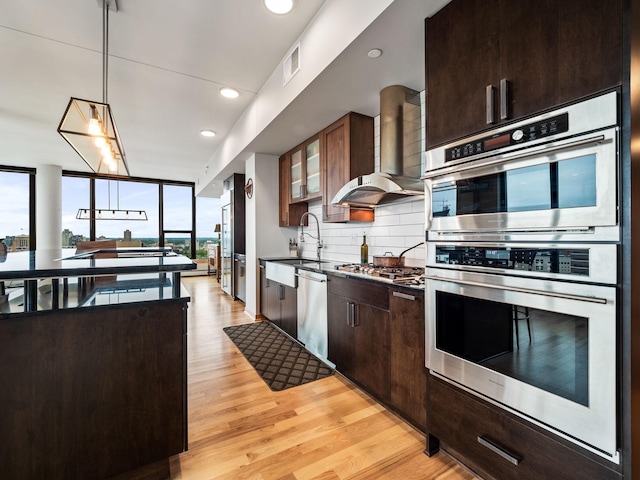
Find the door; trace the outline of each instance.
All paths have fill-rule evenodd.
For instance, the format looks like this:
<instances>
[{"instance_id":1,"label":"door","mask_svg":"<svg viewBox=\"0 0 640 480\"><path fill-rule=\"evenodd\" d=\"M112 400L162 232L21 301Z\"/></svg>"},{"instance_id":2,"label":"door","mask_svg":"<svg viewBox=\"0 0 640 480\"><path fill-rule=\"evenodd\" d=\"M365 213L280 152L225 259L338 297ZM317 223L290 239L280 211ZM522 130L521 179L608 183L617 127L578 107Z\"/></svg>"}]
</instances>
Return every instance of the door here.
<instances>
[{"instance_id":1,"label":"door","mask_svg":"<svg viewBox=\"0 0 640 480\"><path fill-rule=\"evenodd\" d=\"M350 371L353 360L352 356L354 331L348 322L348 314L351 302L346 298L330 293L328 295L328 359L335 364L338 370L345 373Z\"/></svg>"},{"instance_id":2,"label":"door","mask_svg":"<svg viewBox=\"0 0 640 480\"><path fill-rule=\"evenodd\" d=\"M557 432L567 434L614 457L617 446L616 393L617 292L614 286L572 283L532 278L522 278L427 268L425 298L427 338L426 358L429 369L466 387L550 427Z\"/></svg>"},{"instance_id":3,"label":"door","mask_svg":"<svg viewBox=\"0 0 640 480\"><path fill-rule=\"evenodd\" d=\"M507 79L512 87L508 93L508 120L515 119L598 92L621 85L622 61L621 41L622 7L621 1L575 0L558 2L554 0L541 0L536 2L534 7L529 3L502 0L500 6L500 79Z\"/></svg>"},{"instance_id":4,"label":"door","mask_svg":"<svg viewBox=\"0 0 640 480\"><path fill-rule=\"evenodd\" d=\"M390 311L391 317L390 326L391 378L390 403L425 432L427 425L426 411L427 399L427 370L425 366L425 330L424 297L423 291L411 292L403 290L390 289Z\"/></svg>"},{"instance_id":5,"label":"door","mask_svg":"<svg viewBox=\"0 0 640 480\"><path fill-rule=\"evenodd\" d=\"M390 380L390 358L389 311L369 305L358 303L355 307L355 324L352 328L354 332L354 341L351 352L353 359L350 371L344 373L351 375L353 379L378 398L386 402L389 402Z\"/></svg>"},{"instance_id":6,"label":"door","mask_svg":"<svg viewBox=\"0 0 640 480\"><path fill-rule=\"evenodd\" d=\"M427 55L426 60L427 96L427 142L428 148L485 130L492 125L508 122L618 86L622 80L622 3L618 0L610 2L569 0L559 2L544 0L534 3L499 0L455 0L426 22Z\"/></svg>"},{"instance_id":7,"label":"door","mask_svg":"<svg viewBox=\"0 0 640 480\"><path fill-rule=\"evenodd\" d=\"M296 289L285 285L279 285L280 291L280 327L293 338L297 338L297 294Z\"/></svg>"},{"instance_id":8,"label":"door","mask_svg":"<svg viewBox=\"0 0 640 480\"><path fill-rule=\"evenodd\" d=\"M445 7L426 23L427 55L426 61L427 97L427 145L431 147L488 127L486 107L486 88L496 84L499 79L499 0L456 0Z\"/></svg>"}]
</instances>

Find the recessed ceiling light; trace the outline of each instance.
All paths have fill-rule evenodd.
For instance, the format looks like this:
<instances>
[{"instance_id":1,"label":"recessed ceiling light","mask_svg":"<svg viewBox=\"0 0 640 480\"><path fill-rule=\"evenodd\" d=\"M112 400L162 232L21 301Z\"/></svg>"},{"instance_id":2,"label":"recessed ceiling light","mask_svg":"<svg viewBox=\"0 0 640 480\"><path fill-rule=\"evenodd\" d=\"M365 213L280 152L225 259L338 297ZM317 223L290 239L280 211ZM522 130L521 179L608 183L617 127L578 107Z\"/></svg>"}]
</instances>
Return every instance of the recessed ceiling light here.
<instances>
[{"instance_id":1,"label":"recessed ceiling light","mask_svg":"<svg viewBox=\"0 0 640 480\"><path fill-rule=\"evenodd\" d=\"M205 129L206 130L201 130L201 135L207 137L212 137L216 135L216 133L215 132L211 130Z\"/></svg>"},{"instance_id":2,"label":"recessed ceiling light","mask_svg":"<svg viewBox=\"0 0 640 480\"><path fill-rule=\"evenodd\" d=\"M371 58L377 58L381 56L383 51L377 48L374 48L369 51L367 55Z\"/></svg>"},{"instance_id":3,"label":"recessed ceiling light","mask_svg":"<svg viewBox=\"0 0 640 480\"><path fill-rule=\"evenodd\" d=\"M221 88L220 89L220 94L225 97L228 98L236 98L239 96L239 92L236 90L232 88L228 87L223 87Z\"/></svg>"},{"instance_id":4,"label":"recessed ceiling light","mask_svg":"<svg viewBox=\"0 0 640 480\"><path fill-rule=\"evenodd\" d=\"M264 0L264 3L268 10L269 10L273 13L281 15L289 13L293 9L294 5L294 0Z\"/></svg>"}]
</instances>

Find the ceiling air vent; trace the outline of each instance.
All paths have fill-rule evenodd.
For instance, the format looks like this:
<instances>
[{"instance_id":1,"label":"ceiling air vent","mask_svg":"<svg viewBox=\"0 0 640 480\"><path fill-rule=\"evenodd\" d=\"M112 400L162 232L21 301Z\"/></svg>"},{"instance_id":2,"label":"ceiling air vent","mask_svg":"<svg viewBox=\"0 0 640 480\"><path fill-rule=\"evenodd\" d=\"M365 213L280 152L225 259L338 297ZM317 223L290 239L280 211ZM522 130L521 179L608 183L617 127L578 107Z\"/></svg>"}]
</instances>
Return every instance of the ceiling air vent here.
<instances>
[{"instance_id":1,"label":"ceiling air vent","mask_svg":"<svg viewBox=\"0 0 640 480\"><path fill-rule=\"evenodd\" d=\"M283 86L287 84L294 75L297 74L300 69L300 45L298 42L285 58L283 65Z\"/></svg>"}]
</instances>

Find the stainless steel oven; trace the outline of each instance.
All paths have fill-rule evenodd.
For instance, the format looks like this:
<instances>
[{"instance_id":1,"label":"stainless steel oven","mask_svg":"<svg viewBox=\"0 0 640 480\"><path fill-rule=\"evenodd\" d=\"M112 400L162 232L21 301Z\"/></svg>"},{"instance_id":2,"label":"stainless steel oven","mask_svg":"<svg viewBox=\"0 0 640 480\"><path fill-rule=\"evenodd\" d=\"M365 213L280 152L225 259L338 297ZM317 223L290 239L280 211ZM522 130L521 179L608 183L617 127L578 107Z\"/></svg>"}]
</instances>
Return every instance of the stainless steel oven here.
<instances>
[{"instance_id":1,"label":"stainless steel oven","mask_svg":"<svg viewBox=\"0 0 640 480\"><path fill-rule=\"evenodd\" d=\"M619 262L617 102L615 92L591 100L427 153L430 170L426 172L427 262L425 273L426 365L432 373L619 464L617 417L617 364ZM528 141L520 141L530 131Z\"/></svg>"},{"instance_id":2,"label":"stainless steel oven","mask_svg":"<svg viewBox=\"0 0 640 480\"><path fill-rule=\"evenodd\" d=\"M617 200L618 161L617 97L614 92L572 106L511 125L500 129L427 152L426 159L425 186L428 239L439 239L478 233L503 232L501 238L509 234L527 234L536 239L545 232L553 238L570 235L582 241L617 240Z\"/></svg>"}]
</instances>

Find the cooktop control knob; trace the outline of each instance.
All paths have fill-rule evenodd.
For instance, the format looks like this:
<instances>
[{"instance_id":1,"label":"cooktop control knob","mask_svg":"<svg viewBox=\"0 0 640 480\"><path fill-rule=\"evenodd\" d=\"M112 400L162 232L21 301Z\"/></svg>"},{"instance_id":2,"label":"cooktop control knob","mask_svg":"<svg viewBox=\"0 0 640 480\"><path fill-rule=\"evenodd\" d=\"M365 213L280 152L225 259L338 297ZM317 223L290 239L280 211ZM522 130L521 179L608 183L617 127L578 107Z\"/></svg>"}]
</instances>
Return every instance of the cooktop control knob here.
<instances>
[{"instance_id":1,"label":"cooktop control knob","mask_svg":"<svg viewBox=\"0 0 640 480\"><path fill-rule=\"evenodd\" d=\"M522 130L519 129L512 132L512 139L515 141L519 141L523 138L524 134Z\"/></svg>"}]
</instances>

